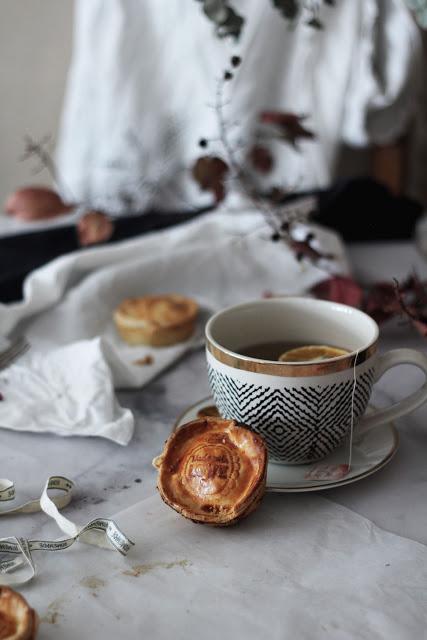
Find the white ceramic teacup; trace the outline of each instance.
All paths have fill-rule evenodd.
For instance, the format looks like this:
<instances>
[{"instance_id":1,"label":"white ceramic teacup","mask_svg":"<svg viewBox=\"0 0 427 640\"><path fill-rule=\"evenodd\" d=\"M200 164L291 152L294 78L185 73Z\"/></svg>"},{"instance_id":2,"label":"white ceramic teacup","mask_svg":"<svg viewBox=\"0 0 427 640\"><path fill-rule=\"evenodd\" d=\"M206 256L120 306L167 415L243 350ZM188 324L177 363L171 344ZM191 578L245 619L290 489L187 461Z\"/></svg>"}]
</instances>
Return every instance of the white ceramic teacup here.
<instances>
[{"instance_id":1,"label":"white ceramic teacup","mask_svg":"<svg viewBox=\"0 0 427 640\"><path fill-rule=\"evenodd\" d=\"M427 378L427 356L413 349L397 349L380 356L377 352L379 329L375 321L360 310L341 304L307 298L289 297L250 302L231 307L215 314L206 325L206 350L210 383L216 404L222 416L246 424L264 437L272 460L284 463L308 463L323 458L339 445L350 429L352 405L358 433L404 415L418 407L427 400L427 382L418 390L396 404L364 416L374 383L390 368L400 364L412 364L423 370ZM328 360L302 363L274 362L241 355L238 351L252 345L278 341L308 344L325 344L344 348L350 353Z\"/></svg>"}]
</instances>

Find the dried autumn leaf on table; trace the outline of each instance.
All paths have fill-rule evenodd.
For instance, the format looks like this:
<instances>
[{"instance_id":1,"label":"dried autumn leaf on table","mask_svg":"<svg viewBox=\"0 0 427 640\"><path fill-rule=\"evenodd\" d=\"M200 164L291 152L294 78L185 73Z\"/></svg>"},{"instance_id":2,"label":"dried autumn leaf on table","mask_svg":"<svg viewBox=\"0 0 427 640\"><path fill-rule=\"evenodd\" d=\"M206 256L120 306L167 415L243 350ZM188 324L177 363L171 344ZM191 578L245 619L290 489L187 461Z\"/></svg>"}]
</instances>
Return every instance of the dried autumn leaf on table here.
<instances>
[{"instance_id":1,"label":"dried autumn leaf on table","mask_svg":"<svg viewBox=\"0 0 427 640\"><path fill-rule=\"evenodd\" d=\"M80 219L77 225L77 232L80 246L87 246L104 242L110 239L114 231L114 225L111 219L104 213L96 211L90 211L83 215Z\"/></svg>"},{"instance_id":2,"label":"dried autumn leaf on table","mask_svg":"<svg viewBox=\"0 0 427 640\"><path fill-rule=\"evenodd\" d=\"M46 187L32 186L19 189L10 195L5 202L4 208L6 213L22 220L28 221L46 219L68 213L73 209L73 206L65 204L59 195L51 189Z\"/></svg>"},{"instance_id":3,"label":"dried autumn leaf on table","mask_svg":"<svg viewBox=\"0 0 427 640\"><path fill-rule=\"evenodd\" d=\"M413 273L401 286L398 282L380 282L367 287L365 293L360 285L350 278L341 276L336 276L329 278L314 286L311 291L317 298L338 302L362 309L376 321L380 323L395 317L404 315L423 337L427 337L427 286Z\"/></svg>"},{"instance_id":4,"label":"dried autumn leaf on table","mask_svg":"<svg viewBox=\"0 0 427 640\"><path fill-rule=\"evenodd\" d=\"M334 276L322 281L316 285L310 290L317 298L345 304L358 308L362 306L364 295L363 289L352 278L343 276Z\"/></svg>"},{"instance_id":5,"label":"dried autumn leaf on table","mask_svg":"<svg viewBox=\"0 0 427 640\"><path fill-rule=\"evenodd\" d=\"M225 190L224 181L229 171L229 167L221 158L214 156L203 156L198 158L192 169L192 176L199 185L202 191L210 191L214 194L215 200L218 203L222 201L225 197Z\"/></svg>"},{"instance_id":6,"label":"dried autumn leaf on table","mask_svg":"<svg viewBox=\"0 0 427 640\"><path fill-rule=\"evenodd\" d=\"M299 115L293 113L273 111L262 111L259 117L261 123L269 125L274 125L278 131L278 138L286 141L295 147L298 140L302 138L311 139L315 137L314 133L302 125L302 122L305 118L305 116Z\"/></svg>"},{"instance_id":7,"label":"dried autumn leaf on table","mask_svg":"<svg viewBox=\"0 0 427 640\"><path fill-rule=\"evenodd\" d=\"M411 322L416 329L423 337L427 337L427 289L426 284L419 280L415 273L401 286L396 280L395 284L395 295L401 312L408 317Z\"/></svg>"},{"instance_id":8,"label":"dried autumn leaf on table","mask_svg":"<svg viewBox=\"0 0 427 640\"><path fill-rule=\"evenodd\" d=\"M427 337L427 316L424 316L424 317L417 320L413 319L412 318L412 323L416 330L420 333L422 337Z\"/></svg>"},{"instance_id":9,"label":"dried autumn leaf on table","mask_svg":"<svg viewBox=\"0 0 427 640\"><path fill-rule=\"evenodd\" d=\"M259 172L265 174L269 173L273 169L274 163L273 156L271 152L268 148L261 145L254 145L249 151L248 155L248 159L252 166Z\"/></svg>"},{"instance_id":10,"label":"dried autumn leaf on table","mask_svg":"<svg viewBox=\"0 0 427 640\"><path fill-rule=\"evenodd\" d=\"M395 284L395 288L397 287L399 291L403 293L412 292L416 300L418 307L423 306L427 306L427 290L426 283L420 280L416 273L412 273L401 286L396 280Z\"/></svg>"},{"instance_id":11,"label":"dried autumn leaf on table","mask_svg":"<svg viewBox=\"0 0 427 640\"><path fill-rule=\"evenodd\" d=\"M376 322L381 323L400 313L401 310L399 302L396 296L396 288L393 284L385 282L381 282L376 284L367 292L364 305L364 311L370 315Z\"/></svg>"}]
</instances>

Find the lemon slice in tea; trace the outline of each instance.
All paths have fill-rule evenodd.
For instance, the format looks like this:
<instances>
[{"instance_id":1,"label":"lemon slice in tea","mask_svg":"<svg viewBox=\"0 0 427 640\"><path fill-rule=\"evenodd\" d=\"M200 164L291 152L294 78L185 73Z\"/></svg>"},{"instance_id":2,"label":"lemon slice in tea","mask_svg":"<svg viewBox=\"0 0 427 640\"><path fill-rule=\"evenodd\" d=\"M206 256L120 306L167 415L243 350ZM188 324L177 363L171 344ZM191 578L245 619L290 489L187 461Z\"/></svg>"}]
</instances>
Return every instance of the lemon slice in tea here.
<instances>
[{"instance_id":1,"label":"lemon slice in tea","mask_svg":"<svg viewBox=\"0 0 427 640\"><path fill-rule=\"evenodd\" d=\"M309 345L299 347L286 351L279 356L279 361L284 362L316 362L330 359L348 354L349 352L346 350L326 345Z\"/></svg>"}]
</instances>

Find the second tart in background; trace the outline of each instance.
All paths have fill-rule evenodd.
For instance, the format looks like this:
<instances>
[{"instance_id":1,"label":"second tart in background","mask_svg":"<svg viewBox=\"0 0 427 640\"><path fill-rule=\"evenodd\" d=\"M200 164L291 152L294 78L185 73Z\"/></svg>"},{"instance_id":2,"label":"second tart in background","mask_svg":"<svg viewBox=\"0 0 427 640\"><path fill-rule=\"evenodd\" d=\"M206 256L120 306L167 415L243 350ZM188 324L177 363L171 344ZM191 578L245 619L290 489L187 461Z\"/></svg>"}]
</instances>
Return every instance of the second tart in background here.
<instances>
[{"instance_id":1,"label":"second tart in background","mask_svg":"<svg viewBox=\"0 0 427 640\"><path fill-rule=\"evenodd\" d=\"M130 298L124 299L115 310L113 316L117 330L121 338L130 345L168 346L181 342L189 338L194 333L199 307L193 299L177 294L164 294L162 295L149 295L141 297Z\"/></svg>"}]
</instances>

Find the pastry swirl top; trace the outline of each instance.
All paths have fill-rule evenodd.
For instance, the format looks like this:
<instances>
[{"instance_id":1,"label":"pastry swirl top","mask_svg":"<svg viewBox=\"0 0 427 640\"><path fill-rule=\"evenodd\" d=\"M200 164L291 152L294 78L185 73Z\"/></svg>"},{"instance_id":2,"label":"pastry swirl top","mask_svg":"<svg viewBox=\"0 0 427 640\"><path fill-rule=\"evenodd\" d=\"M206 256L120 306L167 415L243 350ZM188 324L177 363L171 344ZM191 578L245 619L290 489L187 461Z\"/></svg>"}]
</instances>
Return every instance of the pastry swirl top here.
<instances>
[{"instance_id":1,"label":"pastry swirl top","mask_svg":"<svg viewBox=\"0 0 427 640\"><path fill-rule=\"evenodd\" d=\"M188 423L171 435L165 446L163 453L156 463L159 468L158 488L165 502L186 517L195 521L216 524L223 524L236 519L250 508L253 501L259 501L264 488L267 459L267 453L263 440L249 429L237 425L234 421L211 417L207 417Z\"/></svg>"},{"instance_id":2,"label":"pastry swirl top","mask_svg":"<svg viewBox=\"0 0 427 640\"><path fill-rule=\"evenodd\" d=\"M150 295L142 297L128 298L122 301L115 311L115 318L117 322L129 327L143 327L149 329L178 327L194 321L198 312L198 306L196 302L190 298L177 294L165 294L161 295Z\"/></svg>"}]
</instances>

